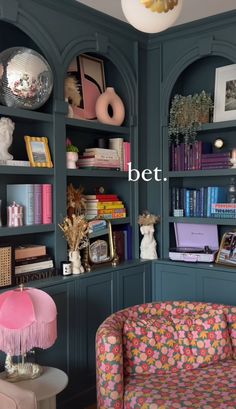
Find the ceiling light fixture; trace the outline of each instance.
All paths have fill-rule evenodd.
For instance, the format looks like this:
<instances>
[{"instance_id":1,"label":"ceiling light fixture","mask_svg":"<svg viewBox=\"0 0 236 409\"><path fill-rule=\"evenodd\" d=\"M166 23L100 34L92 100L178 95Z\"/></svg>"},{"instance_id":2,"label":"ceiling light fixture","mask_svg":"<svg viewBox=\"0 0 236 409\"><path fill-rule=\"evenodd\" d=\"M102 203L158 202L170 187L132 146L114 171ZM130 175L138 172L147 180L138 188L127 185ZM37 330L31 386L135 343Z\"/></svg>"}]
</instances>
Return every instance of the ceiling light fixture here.
<instances>
[{"instance_id":1,"label":"ceiling light fixture","mask_svg":"<svg viewBox=\"0 0 236 409\"><path fill-rule=\"evenodd\" d=\"M144 32L149 33L157 33L165 30L169 27L175 22L179 15L182 8L182 0L121 0L122 9L125 16L128 22L137 29Z\"/></svg>"}]
</instances>

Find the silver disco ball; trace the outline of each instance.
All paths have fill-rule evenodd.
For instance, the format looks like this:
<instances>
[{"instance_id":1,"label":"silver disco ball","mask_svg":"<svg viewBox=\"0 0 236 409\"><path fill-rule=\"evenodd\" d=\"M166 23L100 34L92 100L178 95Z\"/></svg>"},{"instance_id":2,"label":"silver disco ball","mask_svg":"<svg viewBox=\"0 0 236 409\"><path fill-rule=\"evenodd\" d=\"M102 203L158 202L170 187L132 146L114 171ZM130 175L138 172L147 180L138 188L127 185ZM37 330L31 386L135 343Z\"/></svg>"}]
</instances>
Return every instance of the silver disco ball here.
<instances>
[{"instance_id":1,"label":"silver disco ball","mask_svg":"<svg viewBox=\"0 0 236 409\"><path fill-rule=\"evenodd\" d=\"M34 50L22 47L15 47L4 50L0 54L0 101L4 106L34 110L42 106L48 99L51 93L53 85L53 77L51 69L45 58L35 51Z\"/></svg>"}]
</instances>

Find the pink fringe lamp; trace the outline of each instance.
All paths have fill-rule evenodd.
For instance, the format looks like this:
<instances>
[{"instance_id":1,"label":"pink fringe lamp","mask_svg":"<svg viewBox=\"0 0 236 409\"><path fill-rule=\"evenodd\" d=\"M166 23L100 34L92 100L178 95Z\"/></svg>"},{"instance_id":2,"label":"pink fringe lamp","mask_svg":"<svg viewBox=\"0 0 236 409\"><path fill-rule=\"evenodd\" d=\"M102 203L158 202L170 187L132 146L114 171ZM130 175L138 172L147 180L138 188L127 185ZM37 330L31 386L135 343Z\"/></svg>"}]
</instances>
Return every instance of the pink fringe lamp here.
<instances>
[{"instance_id":1,"label":"pink fringe lamp","mask_svg":"<svg viewBox=\"0 0 236 409\"><path fill-rule=\"evenodd\" d=\"M56 340L57 336L57 311L56 306L53 300L48 294L41 290L33 288L24 288L21 285L20 288L4 292L3 294L0 294L0 350L4 351L7 355L5 366L6 373L8 380L13 382L24 379L30 379L38 377L42 372L42 368L35 364L24 362L24 355L34 347L46 349L52 346ZM10 356L21 355L23 361L19 364L13 364Z\"/></svg>"}]
</instances>

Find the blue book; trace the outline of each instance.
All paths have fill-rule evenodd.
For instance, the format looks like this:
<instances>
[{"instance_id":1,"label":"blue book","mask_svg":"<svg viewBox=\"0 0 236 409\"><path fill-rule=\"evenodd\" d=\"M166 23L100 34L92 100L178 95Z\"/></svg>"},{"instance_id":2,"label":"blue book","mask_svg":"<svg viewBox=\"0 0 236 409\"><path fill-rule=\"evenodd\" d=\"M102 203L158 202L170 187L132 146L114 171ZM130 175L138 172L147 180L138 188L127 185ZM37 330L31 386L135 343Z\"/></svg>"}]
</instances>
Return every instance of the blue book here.
<instances>
[{"instance_id":1,"label":"blue book","mask_svg":"<svg viewBox=\"0 0 236 409\"><path fill-rule=\"evenodd\" d=\"M32 184L11 184L7 185L7 206L12 205L13 202L22 206L23 206L23 214L24 218L23 218L25 226L26 225L33 225L34 223L34 185Z\"/></svg>"}]
</instances>

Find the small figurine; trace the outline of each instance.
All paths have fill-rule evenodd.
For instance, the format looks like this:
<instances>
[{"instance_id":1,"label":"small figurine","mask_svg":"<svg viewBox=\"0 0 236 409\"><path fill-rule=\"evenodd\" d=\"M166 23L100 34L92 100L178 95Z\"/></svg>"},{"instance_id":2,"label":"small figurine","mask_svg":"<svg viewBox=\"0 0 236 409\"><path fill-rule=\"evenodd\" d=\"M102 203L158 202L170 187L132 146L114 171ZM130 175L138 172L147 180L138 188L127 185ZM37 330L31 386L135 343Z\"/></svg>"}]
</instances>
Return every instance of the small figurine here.
<instances>
[{"instance_id":1,"label":"small figurine","mask_svg":"<svg viewBox=\"0 0 236 409\"><path fill-rule=\"evenodd\" d=\"M3 160L12 160L13 156L9 153L8 154L8 150L12 143L13 139L13 132L15 128L15 124L14 123L11 119L6 117L2 117L0 120L0 159Z\"/></svg>"},{"instance_id":2,"label":"small figurine","mask_svg":"<svg viewBox=\"0 0 236 409\"><path fill-rule=\"evenodd\" d=\"M140 258L142 259L146 259L150 260L158 258L156 248L156 241L154 238L154 224L158 223L160 220L160 216L156 216L146 211L141 215L139 217L138 222L140 226L140 231L143 236L144 236L141 242L140 249Z\"/></svg>"}]
</instances>

